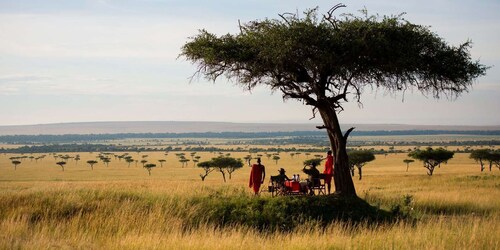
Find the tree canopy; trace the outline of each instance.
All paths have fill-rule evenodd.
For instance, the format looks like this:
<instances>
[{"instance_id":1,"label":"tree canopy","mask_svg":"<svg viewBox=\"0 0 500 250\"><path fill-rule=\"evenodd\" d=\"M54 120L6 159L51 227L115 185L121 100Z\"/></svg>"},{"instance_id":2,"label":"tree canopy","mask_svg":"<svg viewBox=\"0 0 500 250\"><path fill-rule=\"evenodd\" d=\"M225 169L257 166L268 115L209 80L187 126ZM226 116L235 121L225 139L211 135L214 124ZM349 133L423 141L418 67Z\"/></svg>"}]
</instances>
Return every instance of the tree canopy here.
<instances>
[{"instance_id":1,"label":"tree canopy","mask_svg":"<svg viewBox=\"0 0 500 250\"><path fill-rule=\"evenodd\" d=\"M317 105L321 97L328 95L328 100L337 103L336 107L340 109L340 100L345 99L347 94L352 93L358 101L364 87L369 86L394 91L399 91L414 87L423 92L438 97L444 94L455 95L468 90L475 78L484 74L487 68L476 61L471 61L469 50L471 41L455 46L448 45L427 27L411 23L400 16L369 16L365 11L363 16L348 14L337 20L333 16L318 18L318 7L305 12L303 16L295 15L281 15L283 19L265 19L261 21L254 21L241 25L241 33L219 36L204 30L183 46L181 55L198 64L198 72L213 81L223 74L249 89L261 84L269 85L273 90L281 90L284 98L299 98L311 105Z\"/></svg>"},{"instance_id":2,"label":"tree canopy","mask_svg":"<svg viewBox=\"0 0 500 250\"><path fill-rule=\"evenodd\" d=\"M421 161L424 163L424 167L428 169L428 175L431 177L436 166L440 166L441 163L446 163L449 159L453 158L454 153L450 151L446 150L442 148L434 149L430 147L425 150L416 150L408 154L408 156Z\"/></svg>"},{"instance_id":3,"label":"tree canopy","mask_svg":"<svg viewBox=\"0 0 500 250\"><path fill-rule=\"evenodd\" d=\"M362 167L367 163L371 161L375 160L375 156L372 151L366 150L356 150L348 152L350 169L353 176L354 176L354 167L358 167L359 178L361 181L362 177Z\"/></svg>"},{"instance_id":4,"label":"tree canopy","mask_svg":"<svg viewBox=\"0 0 500 250\"><path fill-rule=\"evenodd\" d=\"M488 149L476 149L471 152L470 157L470 158L475 160L475 161L480 163L481 171L484 171L484 164L485 162L489 162L489 168L490 172L494 163L497 167L500 167L500 151L496 150L495 151Z\"/></svg>"},{"instance_id":5,"label":"tree canopy","mask_svg":"<svg viewBox=\"0 0 500 250\"><path fill-rule=\"evenodd\" d=\"M203 182L204 180L209 173L216 169L222 174L224 182L226 182L226 177L225 179L226 172L229 176L229 179L231 179L232 173L238 169L242 168L243 167L243 163L241 159L236 159L231 157L227 157L222 156L214 158L213 157L210 161L206 161L198 163L197 166L204 169L205 173L203 174L199 174Z\"/></svg>"},{"instance_id":6,"label":"tree canopy","mask_svg":"<svg viewBox=\"0 0 500 250\"><path fill-rule=\"evenodd\" d=\"M182 47L181 56L198 65L198 73L209 79L214 81L222 75L234 80L246 89L250 90L259 85L269 86L273 91L280 91L285 99L296 99L313 107L313 118L319 112L323 122L318 128L326 129L334 156L336 169L335 182L336 192L344 195L355 196L356 192L350 175L346 147L347 138L353 127L342 134L337 113L343 110L342 104L352 97L359 102L365 88L380 89L390 92L396 92L414 89L437 98L442 96L455 97L469 90L474 80L485 73L487 67L471 59L469 51L471 44L470 40L457 46L448 45L444 40L424 26L413 24L400 16L369 16L365 10L362 15L345 14L337 18L333 12L344 5L336 5L321 17L318 13L318 8L307 10L303 15L295 14L281 14L279 19L268 19L252 21L240 25L240 33L219 36L203 29Z\"/></svg>"}]
</instances>

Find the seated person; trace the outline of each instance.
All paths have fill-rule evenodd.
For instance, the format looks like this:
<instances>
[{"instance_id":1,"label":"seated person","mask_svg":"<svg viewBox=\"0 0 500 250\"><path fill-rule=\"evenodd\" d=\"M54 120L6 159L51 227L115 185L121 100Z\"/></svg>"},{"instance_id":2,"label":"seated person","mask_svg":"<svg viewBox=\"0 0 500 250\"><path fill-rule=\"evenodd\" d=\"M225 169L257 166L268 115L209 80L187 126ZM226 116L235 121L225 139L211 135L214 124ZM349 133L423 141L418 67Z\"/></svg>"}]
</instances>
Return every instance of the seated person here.
<instances>
[{"instance_id":1,"label":"seated person","mask_svg":"<svg viewBox=\"0 0 500 250\"><path fill-rule=\"evenodd\" d=\"M282 167L279 171L280 174L275 176L271 176L270 178L271 182L272 183L279 188L284 188L285 186L285 182L286 180L290 180L291 179L287 177L285 173L286 172Z\"/></svg>"},{"instance_id":2,"label":"seated person","mask_svg":"<svg viewBox=\"0 0 500 250\"><path fill-rule=\"evenodd\" d=\"M279 183L284 183L286 179L287 180L289 181L291 179L287 176L286 176L285 172L286 172L282 167L279 171L279 175L275 176L274 176L276 181L281 182Z\"/></svg>"},{"instance_id":3,"label":"seated person","mask_svg":"<svg viewBox=\"0 0 500 250\"><path fill-rule=\"evenodd\" d=\"M316 164L313 163L312 166L311 164L308 170L305 165L302 171L306 174L308 175L308 179L309 187L315 186L319 185L319 181L320 173L318 169L316 168Z\"/></svg>"}]
</instances>

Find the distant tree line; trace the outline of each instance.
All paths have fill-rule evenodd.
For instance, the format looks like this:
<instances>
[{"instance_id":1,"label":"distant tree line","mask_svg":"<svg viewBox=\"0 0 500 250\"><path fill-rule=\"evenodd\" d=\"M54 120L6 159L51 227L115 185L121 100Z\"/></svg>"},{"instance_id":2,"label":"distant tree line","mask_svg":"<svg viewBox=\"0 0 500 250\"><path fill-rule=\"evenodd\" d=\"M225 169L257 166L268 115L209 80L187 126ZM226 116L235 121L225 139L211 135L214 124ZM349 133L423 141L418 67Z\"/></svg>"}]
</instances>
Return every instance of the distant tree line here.
<instances>
[{"instance_id":1,"label":"distant tree line","mask_svg":"<svg viewBox=\"0 0 500 250\"><path fill-rule=\"evenodd\" d=\"M271 139L273 140L255 140L256 144L265 141L269 144L288 142L288 144L308 142L321 142L327 140L321 131L294 131L292 132L218 132L193 133L128 133L106 134L76 134L54 135L8 135L0 136L0 142L11 144L29 144L52 143L63 143L88 142L129 139L149 139L202 138L210 139L214 138L223 139ZM484 130L461 131L445 130L412 130L390 131L381 130L379 131L358 131L354 130L350 136L393 136L416 135L480 135L485 136L500 135L500 130L492 130L488 131Z\"/></svg>"},{"instance_id":2,"label":"distant tree line","mask_svg":"<svg viewBox=\"0 0 500 250\"><path fill-rule=\"evenodd\" d=\"M23 146L16 148L0 148L0 153L52 153L75 152L134 152L157 151L180 151L203 152L278 152L318 152L327 151L327 148L317 148L297 149L293 147L291 148L255 148L247 149L239 147L233 148L205 147L172 147L172 146L152 148L148 147L126 146L118 145L92 144L61 144L39 145Z\"/></svg>"}]
</instances>

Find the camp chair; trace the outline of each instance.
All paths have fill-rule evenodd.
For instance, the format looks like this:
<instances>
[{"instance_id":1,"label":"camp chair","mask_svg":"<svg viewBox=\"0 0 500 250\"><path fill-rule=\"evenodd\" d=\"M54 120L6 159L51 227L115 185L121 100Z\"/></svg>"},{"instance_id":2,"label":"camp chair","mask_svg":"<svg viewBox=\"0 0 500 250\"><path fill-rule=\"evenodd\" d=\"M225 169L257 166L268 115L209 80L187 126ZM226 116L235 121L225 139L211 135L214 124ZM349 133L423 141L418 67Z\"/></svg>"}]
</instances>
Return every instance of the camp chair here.
<instances>
[{"instance_id":1,"label":"camp chair","mask_svg":"<svg viewBox=\"0 0 500 250\"><path fill-rule=\"evenodd\" d=\"M315 192L316 190L318 195L323 194L323 195L326 194L325 181L325 174L320 174L318 178L312 178L312 182L310 186L310 188L312 192L311 194L316 194Z\"/></svg>"},{"instance_id":2,"label":"camp chair","mask_svg":"<svg viewBox=\"0 0 500 250\"><path fill-rule=\"evenodd\" d=\"M284 181L282 177L278 175L279 176L271 176L270 178L270 182L268 188L272 195L272 197L282 195L286 195L287 193L287 189L286 189Z\"/></svg>"}]
</instances>

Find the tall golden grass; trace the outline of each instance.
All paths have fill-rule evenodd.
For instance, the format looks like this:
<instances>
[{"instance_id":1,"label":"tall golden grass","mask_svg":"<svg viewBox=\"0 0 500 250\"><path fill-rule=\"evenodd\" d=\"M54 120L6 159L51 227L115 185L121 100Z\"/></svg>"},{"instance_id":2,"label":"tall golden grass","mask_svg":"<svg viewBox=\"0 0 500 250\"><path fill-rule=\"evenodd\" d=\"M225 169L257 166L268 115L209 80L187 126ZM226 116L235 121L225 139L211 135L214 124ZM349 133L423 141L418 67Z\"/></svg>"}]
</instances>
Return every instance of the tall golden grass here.
<instances>
[{"instance_id":1,"label":"tall golden grass","mask_svg":"<svg viewBox=\"0 0 500 250\"><path fill-rule=\"evenodd\" d=\"M447 164L436 170L434 176L427 176L420 162L413 162L406 173L405 154L377 155L377 159L364 167L363 180L354 179L358 195L374 205L389 210L406 196L411 196L410 212L417 220L402 220L396 223L366 224L351 224L347 222L334 222L324 227L313 221L305 223L291 232L267 232L240 225L220 227L207 223L197 227L187 227L184 219L197 212L197 207L192 205L191 199L221 192L228 196L235 195L245 195L252 199L250 191L247 187L249 168L245 167L235 172L232 179L224 184L220 173L212 172L203 183L198 175L201 171L190 162L183 168L172 151L166 156L160 152L128 153L140 161L143 155L148 155L147 160L158 165L149 177L141 163L128 167L126 163L113 158L108 167L99 162L92 171L85 161L96 158L97 153L77 153L82 157L78 163L69 160L64 173L50 154L38 163L25 158L15 171L8 158L17 155L7 154L0 156L0 249L23 248L38 249L61 248L90 248L227 249L258 248L281 249L285 248L300 249L468 249L500 249L500 198L500 171L496 168L491 172L480 172L478 164L468 158L468 154L458 154ZM286 168L288 176L300 172L305 155L291 157L288 153L281 153L278 163L263 157L268 175L275 175L280 167ZM211 153L198 153L202 161L217 156ZM243 157L248 153L232 153L232 157ZM158 159L166 159L166 164L161 169ZM263 191L263 197L270 195Z\"/></svg>"}]
</instances>

